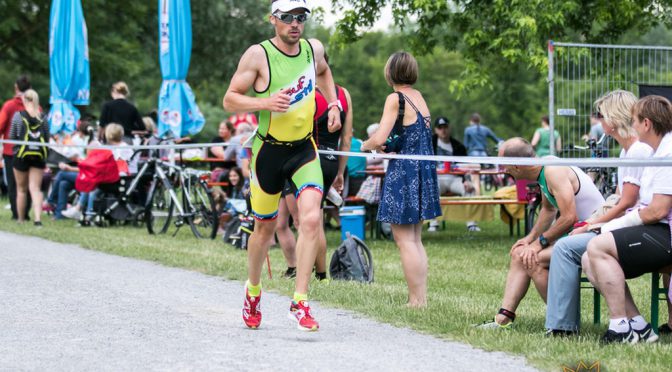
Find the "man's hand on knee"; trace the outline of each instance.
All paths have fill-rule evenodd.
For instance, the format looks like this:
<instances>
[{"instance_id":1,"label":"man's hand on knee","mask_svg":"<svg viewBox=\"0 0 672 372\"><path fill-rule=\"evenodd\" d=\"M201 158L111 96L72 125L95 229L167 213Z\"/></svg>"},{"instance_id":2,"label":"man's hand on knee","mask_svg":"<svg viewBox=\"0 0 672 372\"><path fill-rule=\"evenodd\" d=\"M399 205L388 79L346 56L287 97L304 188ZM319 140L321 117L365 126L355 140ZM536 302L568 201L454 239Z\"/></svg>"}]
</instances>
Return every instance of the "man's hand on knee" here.
<instances>
[{"instance_id":1,"label":"man's hand on knee","mask_svg":"<svg viewBox=\"0 0 672 372\"><path fill-rule=\"evenodd\" d=\"M539 263L539 259L538 254L541 250L541 246L537 244L531 244L520 251L519 255L522 261L524 267L528 270L535 268Z\"/></svg>"},{"instance_id":2,"label":"man's hand on knee","mask_svg":"<svg viewBox=\"0 0 672 372\"><path fill-rule=\"evenodd\" d=\"M522 247L523 248L527 247L530 243L527 239L527 237L525 237L523 238L518 240L512 247L510 251L510 255L514 256L514 251Z\"/></svg>"}]
</instances>

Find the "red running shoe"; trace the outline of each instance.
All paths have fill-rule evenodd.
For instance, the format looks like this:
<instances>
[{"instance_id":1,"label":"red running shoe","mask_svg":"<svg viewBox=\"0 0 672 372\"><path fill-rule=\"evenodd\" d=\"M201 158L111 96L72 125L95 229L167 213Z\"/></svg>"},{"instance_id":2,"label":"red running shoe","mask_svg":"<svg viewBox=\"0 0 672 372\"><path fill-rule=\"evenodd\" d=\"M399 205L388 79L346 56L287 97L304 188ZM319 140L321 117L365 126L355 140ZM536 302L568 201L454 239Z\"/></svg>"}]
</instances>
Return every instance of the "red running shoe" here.
<instances>
[{"instance_id":1,"label":"red running shoe","mask_svg":"<svg viewBox=\"0 0 672 372\"><path fill-rule=\"evenodd\" d=\"M293 320L297 322L297 326L299 330L306 331L316 331L320 328L318 322L314 319L310 313L311 310L310 307L306 301L301 301L298 303L292 301L289 312L288 317Z\"/></svg>"},{"instance_id":2,"label":"red running shoe","mask_svg":"<svg viewBox=\"0 0 672 372\"><path fill-rule=\"evenodd\" d=\"M252 329L258 328L261 322L262 315L261 311L260 302L261 293L256 297L251 297L248 292L246 287L245 293L245 297L244 306L242 312L243 319L246 326Z\"/></svg>"}]
</instances>

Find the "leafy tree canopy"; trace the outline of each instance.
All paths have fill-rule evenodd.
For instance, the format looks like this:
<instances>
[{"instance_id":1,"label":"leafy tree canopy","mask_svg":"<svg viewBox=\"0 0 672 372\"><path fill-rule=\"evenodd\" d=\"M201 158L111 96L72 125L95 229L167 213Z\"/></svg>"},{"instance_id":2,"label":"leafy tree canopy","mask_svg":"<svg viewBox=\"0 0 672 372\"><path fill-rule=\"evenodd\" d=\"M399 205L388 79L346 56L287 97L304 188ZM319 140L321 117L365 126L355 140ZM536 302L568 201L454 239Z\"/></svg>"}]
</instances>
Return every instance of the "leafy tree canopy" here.
<instances>
[{"instance_id":1,"label":"leafy tree canopy","mask_svg":"<svg viewBox=\"0 0 672 372\"><path fill-rule=\"evenodd\" d=\"M593 0L485 0L481 1L457 0L332 0L334 7L344 12L334 37L342 45L360 38L363 30L369 29L380 16L381 9L388 5L392 6L395 25L404 28L411 28L409 44L415 53L428 54L439 44L447 49L460 51L465 60L465 68L460 81L452 87L461 91L465 88L488 85L492 81L493 75L501 71L498 67L503 62L509 65L523 65L544 71L546 67L546 44L548 39L593 43L606 43L615 41L626 32L635 29L641 33L660 23L670 24L669 14L672 10L672 1L628 0L597 1Z\"/></svg>"},{"instance_id":2,"label":"leafy tree canopy","mask_svg":"<svg viewBox=\"0 0 672 372\"><path fill-rule=\"evenodd\" d=\"M471 114L477 112L481 114L485 123L499 135L504 137L519 135L531 138L533 130L538 126L540 117L547 111L547 86L541 74L522 65L512 67L511 74L504 74L493 77L489 87L469 90L464 92L458 100L457 93L451 92L451 82L458 79L465 67L465 61L460 53L437 47L432 54L417 56L420 75L416 86L422 93L429 107L433 119L445 115L452 124L452 134L460 139ZM383 70L389 56L397 50L410 48L406 34L395 32L388 33L374 32L365 35L342 50L330 51L330 63L336 82L349 90L353 102L355 134L366 138L365 127L380 120L385 99L392 91L384 79ZM325 41L329 31L317 29L316 37Z\"/></svg>"},{"instance_id":3,"label":"leafy tree canopy","mask_svg":"<svg viewBox=\"0 0 672 372\"><path fill-rule=\"evenodd\" d=\"M146 112L156 107L161 78L158 56L158 1L107 0L86 0L82 3L88 30L91 74L91 106L81 108L97 116L102 102L109 99L110 84L123 79L129 84L133 99L142 111ZM256 0L192 0L192 56L188 79L196 94L198 104L204 103L206 114L218 112L220 117L210 118L216 120L224 116L220 103L228 80L235 70L239 58L246 47L267 37L271 31L267 18L268 8L267 3ZM0 91L3 97L11 96L14 79L22 72L30 75L44 105L48 103L49 79L48 35L51 0L0 0L0 61Z\"/></svg>"}]
</instances>

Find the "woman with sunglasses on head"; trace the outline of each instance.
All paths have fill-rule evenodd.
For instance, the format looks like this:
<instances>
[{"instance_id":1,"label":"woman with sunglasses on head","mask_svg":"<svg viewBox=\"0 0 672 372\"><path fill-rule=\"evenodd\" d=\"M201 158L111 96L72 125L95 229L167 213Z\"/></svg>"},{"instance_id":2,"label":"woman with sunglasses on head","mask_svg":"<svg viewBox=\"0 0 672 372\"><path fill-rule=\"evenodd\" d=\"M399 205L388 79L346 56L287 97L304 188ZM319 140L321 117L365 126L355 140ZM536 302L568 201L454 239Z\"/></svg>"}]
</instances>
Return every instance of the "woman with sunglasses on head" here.
<instances>
[{"instance_id":1,"label":"woman with sunglasses on head","mask_svg":"<svg viewBox=\"0 0 672 372\"><path fill-rule=\"evenodd\" d=\"M328 130L333 132L341 128L340 115L342 108L335 94L335 87L332 75L324 56L324 47L318 40L301 38L310 10L306 0L273 0L271 4L270 22L276 31L274 37L251 47L243 54L223 100L225 110L231 112L248 112L259 111L259 126L252 143L251 174L251 209L256 221L248 246L248 274L242 319L249 328L257 328L262 320L259 305L261 291L261 269L276 227L279 199L287 180L297 192L297 203L301 220L296 248L297 266L294 297L290 307L290 318L296 321L300 330L317 332L319 325L311 313L307 300L309 282L317 253L318 233L320 226L320 204L324 190L321 170L315 142L312 137L313 117L315 110L315 87L320 85L328 103ZM256 96L245 95L252 87Z\"/></svg>"},{"instance_id":2,"label":"woman with sunglasses on head","mask_svg":"<svg viewBox=\"0 0 672 372\"><path fill-rule=\"evenodd\" d=\"M427 303L427 282L428 260L421 238L423 220L430 220L441 215L436 168L436 161L391 159L385 175L383 191L378 210L378 221L390 223L395 241L400 251L401 261L409 292L407 306L415 308L425 307ZM385 67L385 78L394 91L387 97L379 129L361 147L362 151L378 150L382 151L389 150L386 141L398 121L401 125L396 153L407 155L433 155L431 120L429 110L421 92L413 88L418 76L418 66L413 56L405 52L396 52L389 58Z\"/></svg>"}]
</instances>

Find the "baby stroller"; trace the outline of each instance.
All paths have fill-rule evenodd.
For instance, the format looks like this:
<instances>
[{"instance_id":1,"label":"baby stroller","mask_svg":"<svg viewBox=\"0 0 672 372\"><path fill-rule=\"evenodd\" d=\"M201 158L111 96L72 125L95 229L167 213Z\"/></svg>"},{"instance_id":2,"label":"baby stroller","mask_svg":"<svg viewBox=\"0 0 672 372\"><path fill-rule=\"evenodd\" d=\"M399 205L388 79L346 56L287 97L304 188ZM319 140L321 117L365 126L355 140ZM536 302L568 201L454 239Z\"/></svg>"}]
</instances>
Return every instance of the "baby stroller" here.
<instances>
[{"instance_id":1,"label":"baby stroller","mask_svg":"<svg viewBox=\"0 0 672 372\"><path fill-rule=\"evenodd\" d=\"M93 223L98 226L103 227L118 223L140 225L144 220L144 210L142 196L138 191L146 187L147 183L141 184L141 180L137 180L130 176L120 176L120 169L111 152L107 150L99 150L100 152L90 153L86 160L80 164L80 172L76 181L76 189L81 192L89 192L94 199L92 204L93 208L84 213L81 222L84 227ZM127 173L127 168L121 173Z\"/></svg>"},{"instance_id":2,"label":"baby stroller","mask_svg":"<svg viewBox=\"0 0 672 372\"><path fill-rule=\"evenodd\" d=\"M225 233L224 231L223 242L230 244L235 248L244 250L247 249L248 240L254 228L254 219L249 215L248 201L245 199L229 199L224 207L224 213L227 213L232 216L231 218L224 227Z\"/></svg>"},{"instance_id":3,"label":"baby stroller","mask_svg":"<svg viewBox=\"0 0 672 372\"><path fill-rule=\"evenodd\" d=\"M97 226L104 227L116 224L132 224L135 226L142 226L144 223L144 208L138 192L129 188L129 187L134 178L129 176L123 176L117 182L108 184L101 184L97 186L99 190L93 203L93 210L84 214L83 226L92 222Z\"/></svg>"}]
</instances>

